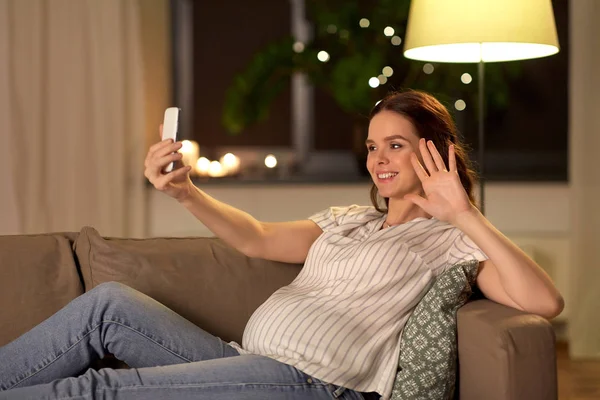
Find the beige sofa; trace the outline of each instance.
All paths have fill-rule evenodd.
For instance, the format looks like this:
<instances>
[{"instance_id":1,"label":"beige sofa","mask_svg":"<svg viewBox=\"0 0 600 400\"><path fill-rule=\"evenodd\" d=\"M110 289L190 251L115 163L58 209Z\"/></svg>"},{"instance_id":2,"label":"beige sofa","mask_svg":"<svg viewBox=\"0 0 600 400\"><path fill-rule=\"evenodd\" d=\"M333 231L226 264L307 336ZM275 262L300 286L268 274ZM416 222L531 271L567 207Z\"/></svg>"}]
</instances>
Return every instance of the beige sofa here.
<instances>
[{"instance_id":1,"label":"beige sofa","mask_svg":"<svg viewBox=\"0 0 600 400\"><path fill-rule=\"evenodd\" d=\"M103 282L118 281L137 289L158 300L199 326L227 341L234 340L240 343L245 324L254 310L278 288L291 282L302 266L248 258L215 238L168 238L134 239L104 238L93 228L85 227L78 233L61 233L34 235L0 236L0 347L51 315L77 296ZM457 397L464 400L514 400L557 399L557 387L554 331L549 323L542 318L505 307L484 299L469 302L458 311L459 364Z\"/></svg>"}]
</instances>

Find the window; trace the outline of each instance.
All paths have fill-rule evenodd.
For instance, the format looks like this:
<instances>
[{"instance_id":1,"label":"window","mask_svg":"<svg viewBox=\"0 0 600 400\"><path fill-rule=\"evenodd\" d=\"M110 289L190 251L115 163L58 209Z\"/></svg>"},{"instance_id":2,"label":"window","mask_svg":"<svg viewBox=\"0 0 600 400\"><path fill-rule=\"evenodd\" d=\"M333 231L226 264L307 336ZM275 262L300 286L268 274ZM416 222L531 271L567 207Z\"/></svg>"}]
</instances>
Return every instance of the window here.
<instances>
[{"instance_id":1,"label":"window","mask_svg":"<svg viewBox=\"0 0 600 400\"><path fill-rule=\"evenodd\" d=\"M219 1L192 1L172 0L173 15L175 62L174 68L175 94L178 104L186 104L182 111L189 125L184 127L186 137L198 141L201 146L213 147L220 146L290 146L290 88L285 89L274 103L267 120L246 130L240 135L233 136L227 133L221 122L223 106L227 89L236 73L244 68L254 53L270 42L290 33L290 10L289 1L255 1L250 8L248 1L241 0ZM189 74L181 73L184 68L189 68ZM186 58L184 53L193 54L191 58Z\"/></svg>"},{"instance_id":2,"label":"window","mask_svg":"<svg viewBox=\"0 0 600 400\"><path fill-rule=\"evenodd\" d=\"M184 0L171 0L174 6L175 90L179 104L186 104L183 111L186 121L186 136L199 142L202 147L214 147L247 146L257 148L268 146L292 149L295 145L292 126L295 117L291 102L292 86L288 86L272 105L268 119L236 136L227 134L221 122L222 108L226 91L234 75L246 66L253 54L265 44L289 34L292 29L292 1L265 0L253 3L251 8L245 0L233 0L226 2L208 2ZM486 64L485 178L489 181L566 181L568 162L568 0L552 0L561 50L557 55L535 60ZM353 116L344 113L331 97L318 87L307 99L314 111L314 119L309 130L311 136L307 138L308 150L321 164L316 170L335 170L335 168L322 168L325 162L337 165L340 170L354 170L343 166L342 158L347 164L352 144ZM476 102L469 103L464 111L456 111L452 104L446 103L456 120L459 129L472 150L472 159L477 162L477 121ZM493 79L496 83L507 86L504 108L494 98ZM477 86L477 64L463 64L459 67L471 74L474 80L471 86ZM449 98L459 98L462 84L457 83L456 92L447 94ZM194 58L186 60L184 56L186 46ZM436 63L435 68L441 71L450 66ZM408 7L410 1L398 2L398 7ZM517 70L517 75L508 73ZM398 57L402 54L399 46Z\"/></svg>"}]
</instances>

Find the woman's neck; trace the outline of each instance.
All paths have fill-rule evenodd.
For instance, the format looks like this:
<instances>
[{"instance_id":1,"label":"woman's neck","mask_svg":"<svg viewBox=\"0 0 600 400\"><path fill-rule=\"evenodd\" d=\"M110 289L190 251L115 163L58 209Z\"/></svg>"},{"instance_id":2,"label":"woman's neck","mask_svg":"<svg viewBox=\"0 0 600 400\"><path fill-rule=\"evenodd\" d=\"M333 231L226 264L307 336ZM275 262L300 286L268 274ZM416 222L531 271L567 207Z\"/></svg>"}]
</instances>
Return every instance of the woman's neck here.
<instances>
[{"instance_id":1,"label":"woman's neck","mask_svg":"<svg viewBox=\"0 0 600 400\"><path fill-rule=\"evenodd\" d=\"M391 201L394 199L390 199L387 216L384 225L391 226L397 225L408 222L419 217L430 218L432 217L418 206L410 201L402 199L403 200Z\"/></svg>"}]
</instances>

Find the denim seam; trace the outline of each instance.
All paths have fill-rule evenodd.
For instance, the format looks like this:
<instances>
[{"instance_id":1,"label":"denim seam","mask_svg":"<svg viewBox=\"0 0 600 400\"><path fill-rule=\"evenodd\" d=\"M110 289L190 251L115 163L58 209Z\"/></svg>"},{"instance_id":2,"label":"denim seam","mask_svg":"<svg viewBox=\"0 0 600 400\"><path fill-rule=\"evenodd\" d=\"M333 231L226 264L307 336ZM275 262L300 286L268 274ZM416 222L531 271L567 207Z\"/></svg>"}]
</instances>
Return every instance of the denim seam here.
<instances>
[{"instance_id":1,"label":"denim seam","mask_svg":"<svg viewBox=\"0 0 600 400\"><path fill-rule=\"evenodd\" d=\"M271 387L288 386L302 386L318 388L326 387L329 385L322 383L308 383L304 382L292 383L294 382L286 383L253 382L215 382L211 383L171 383L155 385L134 385L120 386L112 389L162 389L176 387L200 387L223 386L267 386ZM101 388L96 390L102 390Z\"/></svg>"},{"instance_id":2,"label":"denim seam","mask_svg":"<svg viewBox=\"0 0 600 400\"><path fill-rule=\"evenodd\" d=\"M53 360L47 364L36 370L30 374L19 380L11 386L6 389L7 390L14 388L17 385L29 379L42 371L55 362L63 356L68 352L75 346L100 327L103 323L113 323L122 326L135 332L153 342L165 350L189 363L192 361L159 343L154 339L139 331L129 326L117 321L108 320L104 320L95 326L86 333L79 339L61 353Z\"/></svg>"},{"instance_id":3,"label":"denim seam","mask_svg":"<svg viewBox=\"0 0 600 400\"><path fill-rule=\"evenodd\" d=\"M124 327L146 338L173 355L174 355L189 363L194 362L191 360L160 343L155 339L140 331L119 321L107 320L103 320L102 323L113 323ZM94 328L95 329L98 327Z\"/></svg>"},{"instance_id":4,"label":"denim seam","mask_svg":"<svg viewBox=\"0 0 600 400\"><path fill-rule=\"evenodd\" d=\"M289 387L300 387L304 386L308 388L320 388L325 387L328 385L318 384L292 383L258 383L254 382L250 383L242 383L224 382L226 383L194 384L187 384L179 383L181 384L141 385L135 385L115 387L114 388L96 389L93 392L97 394L103 394L106 390L119 391L145 389L158 390L156 389L197 388L220 387L234 387L238 386L242 387L251 386L267 386L268 388ZM85 398L85 394L72 397L62 397L56 400L67 400L72 399Z\"/></svg>"},{"instance_id":5,"label":"denim seam","mask_svg":"<svg viewBox=\"0 0 600 400\"><path fill-rule=\"evenodd\" d=\"M280 387L286 387L290 386L299 387L303 386L310 388L320 388L329 386L326 384L290 383L279 383L257 382L246 382L242 383L238 382L220 382L216 383L193 383L185 384L187 383L165 384L143 385L129 385L110 388L112 390L119 390L123 389L127 390L132 389L160 389L182 387L182 388L193 387L207 387L236 386L257 386ZM97 391L103 390L105 389L97 389Z\"/></svg>"},{"instance_id":6,"label":"denim seam","mask_svg":"<svg viewBox=\"0 0 600 400\"><path fill-rule=\"evenodd\" d=\"M272 388L275 387L295 387L302 386L318 388L328 386L323 384L288 383L255 383L257 382L249 383L235 383L232 382L228 383L197 384L177 384L155 385L138 385L122 386L113 388L95 389L92 393L101 394L108 390L120 390L143 389L150 389L154 390L159 389L163 389L205 387L214 387L253 386L268 386ZM56 398L56 400L65 400L85 398L85 394L80 395Z\"/></svg>"}]
</instances>

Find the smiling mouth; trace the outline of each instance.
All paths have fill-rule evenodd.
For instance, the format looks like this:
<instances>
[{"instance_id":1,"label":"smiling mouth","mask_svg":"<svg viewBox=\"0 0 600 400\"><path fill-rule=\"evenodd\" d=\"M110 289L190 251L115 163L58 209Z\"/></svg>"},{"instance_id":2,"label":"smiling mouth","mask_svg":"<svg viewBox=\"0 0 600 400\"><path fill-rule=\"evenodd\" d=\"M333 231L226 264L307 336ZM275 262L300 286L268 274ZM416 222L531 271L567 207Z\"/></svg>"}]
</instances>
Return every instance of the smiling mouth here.
<instances>
[{"instance_id":1,"label":"smiling mouth","mask_svg":"<svg viewBox=\"0 0 600 400\"><path fill-rule=\"evenodd\" d=\"M392 181L398 174L399 173L385 173L383 174L376 174L378 181L385 183Z\"/></svg>"},{"instance_id":2,"label":"smiling mouth","mask_svg":"<svg viewBox=\"0 0 600 400\"><path fill-rule=\"evenodd\" d=\"M395 176L399 174L396 172L387 172L384 174L377 174L377 178L382 181L390 180L394 179Z\"/></svg>"}]
</instances>

